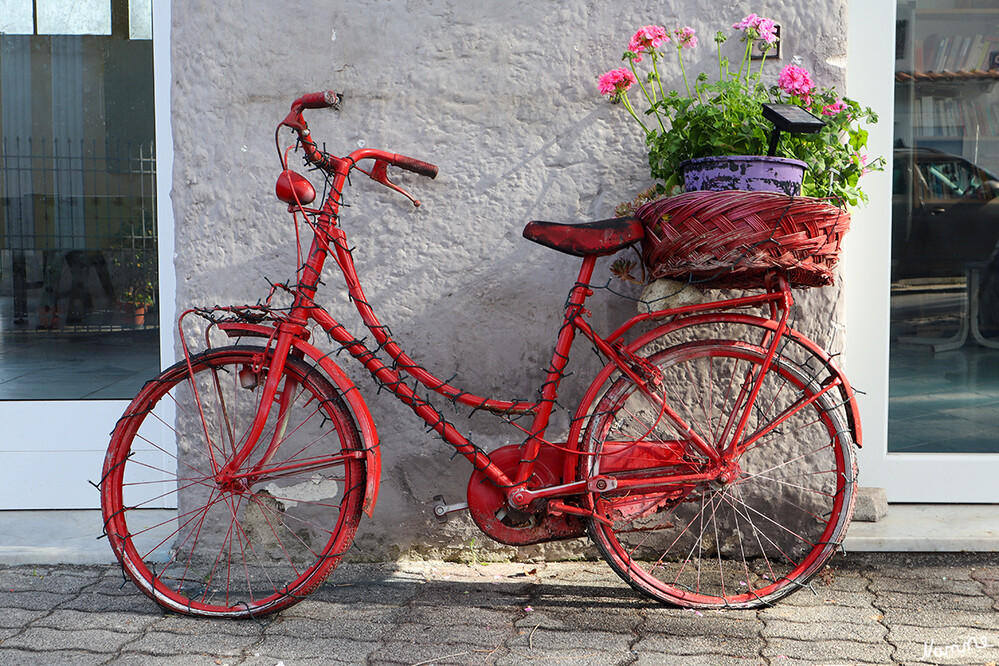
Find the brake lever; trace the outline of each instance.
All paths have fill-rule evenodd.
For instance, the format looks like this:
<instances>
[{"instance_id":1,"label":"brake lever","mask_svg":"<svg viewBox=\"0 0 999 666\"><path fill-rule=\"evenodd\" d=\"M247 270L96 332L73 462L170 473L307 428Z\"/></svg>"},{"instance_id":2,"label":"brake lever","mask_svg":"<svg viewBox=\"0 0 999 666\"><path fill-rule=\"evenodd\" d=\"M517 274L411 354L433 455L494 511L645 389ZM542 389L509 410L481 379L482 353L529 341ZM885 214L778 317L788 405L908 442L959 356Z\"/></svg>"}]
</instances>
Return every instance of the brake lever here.
<instances>
[{"instance_id":1,"label":"brake lever","mask_svg":"<svg viewBox=\"0 0 999 666\"><path fill-rule=\"evenodd\" d=\"M415 207L419 207L422 203L409 193L389 180L387 174L387 167L389 163L383 160L376 160L371 172L368 174L370 178L398 192L410 200Z\"/></svg>"}]
</instances>

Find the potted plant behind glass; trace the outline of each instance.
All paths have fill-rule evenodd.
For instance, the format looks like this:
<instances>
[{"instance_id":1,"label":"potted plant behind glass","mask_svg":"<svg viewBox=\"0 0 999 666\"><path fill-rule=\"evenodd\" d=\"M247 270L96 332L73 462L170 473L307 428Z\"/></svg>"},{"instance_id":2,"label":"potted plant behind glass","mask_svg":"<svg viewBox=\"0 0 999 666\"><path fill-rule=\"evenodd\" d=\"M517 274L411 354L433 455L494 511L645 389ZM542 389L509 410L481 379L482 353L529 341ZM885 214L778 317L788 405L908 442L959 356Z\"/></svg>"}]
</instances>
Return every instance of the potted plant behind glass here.
<instances>
[{"instance_id":1,"label":"potted plant behind glass","mask_svg":"<svg viewBox=\"0 0 999 666\"><path fill-rule=\"evenodd\" d=\"M868 135L861 123L878 121L874 112L828 88L818 88L797 59L783 68L773 85L766 86L761 78L766 57L777 41L774 21L752 14L732 26L746 43L740 64L734 72L721 48L728 38L720 32L714 37L718 58L718 79L714 81L703 71L691 80L684 65L684 52L697 46L698 39L693 28L642 27L634 34L623 57L628 65L599 76L599 91L624 107L644 130L651 176L657 183L617 211L619 215L635 214L647 229L642 248L644 282L659 278L679 279L714 287L759 288L772 268L781 268L795 286L818 286L832 282L832 268L837 261L840 240L850 225L846 208L868 200L857 184L864 172L883 168L883 158L869 162L864 154ZM775 159L767 157L773 125L764 117L764 103L795 105L826 121L818 133L785 138L776 145ZM675 53L684 82L682 90L665 90L660 69L670 51ZM719 158L727 177L706 179L705 189L722 192L694 192L701 187L691 175L710 158ZM619 259L611 271L628 280L633 263ZM763 59L754 72L751 56L754 41L763 45ZM787 167L796 172L792 183L774 173ZM640 114L628 94L635 89L644 111ZM763 177L751 177L756 163L764 161ZM639 64L647 71L640 76Z\"/></svg>"},{"instance_id":2,"label":"potted plant behind glass","mask_svg":"<svg viewBox=\"0 0 999 666\"><path fill-rule=\"evenodd\" d=\"M154 230L149 223L125 222L120 229L119 234L112 246L112 273L117 292L119 305L126 320L126 324L141 327L145 326L149 309L155 304L158 286L157 244Z\"/></svg>"}]
</instances>

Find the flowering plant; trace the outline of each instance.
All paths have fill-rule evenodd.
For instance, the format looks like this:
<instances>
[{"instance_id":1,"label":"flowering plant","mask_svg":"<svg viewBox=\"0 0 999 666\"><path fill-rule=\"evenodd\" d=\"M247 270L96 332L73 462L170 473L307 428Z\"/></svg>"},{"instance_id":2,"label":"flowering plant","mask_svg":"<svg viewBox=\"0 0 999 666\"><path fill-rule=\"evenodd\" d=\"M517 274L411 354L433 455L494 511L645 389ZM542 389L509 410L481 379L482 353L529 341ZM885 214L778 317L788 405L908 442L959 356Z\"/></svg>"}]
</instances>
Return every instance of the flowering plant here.
<instances>
[{"instance_id":1,"label":"flowering plant","mask_svg":"<svg viewBox=\"0 0 999 666\"><path fill-rule=\"evenodd\" d=\"M722 56L721 46L728 38L719 31L714 38L719 62L718 80L710 83L707 73L699 73L691 83L684 65L684 51L697 47L698 39L693 28L686 27L668 31L662 26L644 26L634 34L622 59L629 64L599 76L599 92L622 104L645 132L652 177L662 181L657 190L670 193L680 182L680 163L692 158L728 155L766 155L772 126L762 115L762 103L796 104L819 116L827 123L817 134L785 136L778 146L777 156L801 160L808 164L801 192L807 196L830 198L845 206L868 200L857 184L863 173L883 168L883 158L869 163L863 152L868 135L861 122L877 122L877 114L848 98L838 96L833 88L818 88L796 58L781 70L776 83L768 88L762 81L763 64L778 39L774 21L752 14L732 26L746 44L739 68L732 72L728 58ZM684 83L684 91L664 91L660 69L668 50L675 51ZM763 58L757 71L752 71L751 51L755 40L763 44ZM640 115L628 95L636 85L647 109ZM637 64L650 61L648 74L639 77Z\"/></svg>"}]
</instances>

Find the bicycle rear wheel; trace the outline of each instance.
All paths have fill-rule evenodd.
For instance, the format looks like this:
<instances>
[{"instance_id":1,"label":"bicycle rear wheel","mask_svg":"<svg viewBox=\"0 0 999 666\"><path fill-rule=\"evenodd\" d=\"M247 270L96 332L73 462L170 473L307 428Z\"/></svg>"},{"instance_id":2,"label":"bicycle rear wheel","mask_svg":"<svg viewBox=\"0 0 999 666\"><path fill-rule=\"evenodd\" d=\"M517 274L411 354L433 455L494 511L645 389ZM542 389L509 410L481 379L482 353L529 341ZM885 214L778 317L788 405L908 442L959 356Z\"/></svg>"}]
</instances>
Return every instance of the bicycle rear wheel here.
<instances>
[{"instance_id":1,"label":"bicycle rear wheel","mask_svg":"<svg viewBox=\"0 0 999 666\"><path fill-rule=\"evenodd\" d=\"M853 510L856 468L851 436L833 393L819 394L823 387L802 368L777 354L763 377L758 397L751 406L742 442L754 440L736 461L737 476L723 480L668 483L660 487L587 494L585 502L608 523L590 520L590 535L611 567L639 592L669 604L695 608L751 608L769 604L801 587L822 568L843 538ZM612 383L595 408L583 437L580 478L604 475L620 480L692 474L706 470L708 459L635 383L623 376ZM741 342L708 340L679 344L648 356L651 390L674 409L708 445L720 451L746 407L748 391L763 369L765 349Z\"/></svg>"},{"instance_id":2,"label":"bicycle rear wheel","mask_svg":"<svg viewBox=\"0 0 999 666\"><path fill-rule=\"evenodd\" d=\"M144 386L115 427L105 461L101 487L102 507L107 537L124 570L146 594L167 609L184 614L215 617L247 617L268 614L296 603L321 583L351 545L360 520L366 472L361 439L351 415L333 385L307 363L289 356L265 429L247 460L229 475L219 474L241 448L260 404L271 355L260 347L235 346L210 350L190 358L193 375L183 360Z\"/></svg>"}]
</instances>

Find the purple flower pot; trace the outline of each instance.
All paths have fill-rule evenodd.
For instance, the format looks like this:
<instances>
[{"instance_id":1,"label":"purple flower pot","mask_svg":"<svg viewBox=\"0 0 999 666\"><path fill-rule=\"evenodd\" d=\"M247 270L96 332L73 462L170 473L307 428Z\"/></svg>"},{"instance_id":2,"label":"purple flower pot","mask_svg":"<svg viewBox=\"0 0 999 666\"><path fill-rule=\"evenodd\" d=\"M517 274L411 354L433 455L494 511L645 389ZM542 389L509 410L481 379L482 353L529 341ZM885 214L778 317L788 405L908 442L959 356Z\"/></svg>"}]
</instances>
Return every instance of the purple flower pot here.
<instances>
[{"instance_id":1,"label":"purple flower pot","mask_svg":"<svg viewBox=\"0 0 999 666\"><path fill-rule=\"evenodd\" d=\"M784 158L764 156L719 156L691 159L680 164L685 191L711 191L730 190L771 191L794 195L799 193L806 165L803 161Z\"/></svg>"}]
</instances>

